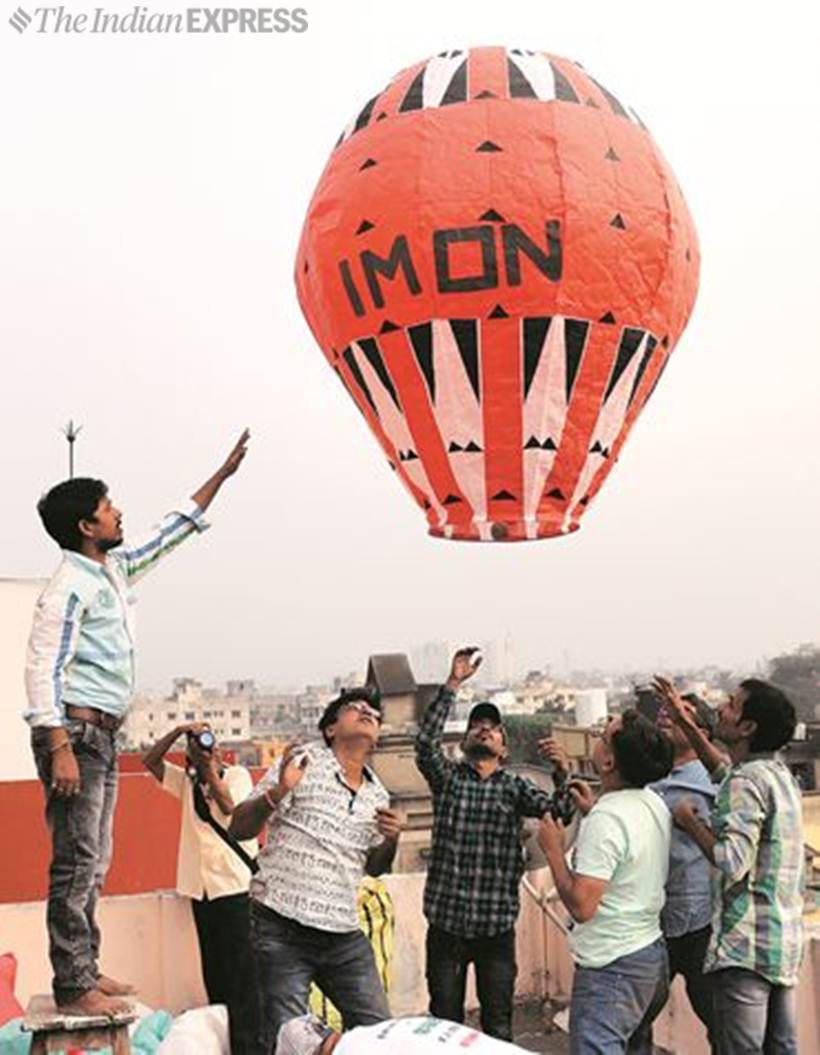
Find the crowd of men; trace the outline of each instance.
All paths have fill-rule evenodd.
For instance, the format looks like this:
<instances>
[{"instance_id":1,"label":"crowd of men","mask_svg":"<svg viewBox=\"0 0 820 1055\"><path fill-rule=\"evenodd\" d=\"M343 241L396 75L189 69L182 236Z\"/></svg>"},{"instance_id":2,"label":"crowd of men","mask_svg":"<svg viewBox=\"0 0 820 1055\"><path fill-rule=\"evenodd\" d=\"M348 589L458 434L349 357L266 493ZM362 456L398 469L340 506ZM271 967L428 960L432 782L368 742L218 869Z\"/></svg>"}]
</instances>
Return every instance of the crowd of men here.
<instances>
[{"instance_id":1,"label":"crowd of men","mask_svg":"<svg viewBox=\"0 0 820 1055\"><path fill-rule=\"evenodd\" d=\"M767 682L749 678L717 712L658 677L654 689L663 706L655 724L633 709L609 719L593 747L598 789L572 775L562 747L548 734L539 747L582 818L569 861L553 797L506 767L507 742L502 713L490 702L473 706L457 759L443 749L444 729L459 689L481 662L476 649L457 651L448 676L420 722L415 762L431 789L434 821L424 900L429 1018L392 1020L372 949L359 926L356 898L363 878L391 870L403 823L369 762L382 725L381 701L372 687L343 692L325 708L313 742L290 745L255 787L243 766L226 766L208 727L194 722L171 729L143 757L147 768L183 806L176 888L191 902L209 1000L228 1007L232 1055L324 1055L384 1050L407 1055L467 1044L464 1011L468 967L475 971L482 1034L471 1039L476 1051L511 1051L519 891L523 870L521 819L539 817L538 838L570 921L569 944L575 966L569 1024L572 1055L652 1053L652 1024L667 1000L670 980L679 973L717 1055L796 1053L795 987L801 958L803 855L800 792L777 753L793 735L796 714L785 695ZM134 685L131 585L185 538L204 529L203 512L246 455L245 433L216 474L194 494L191 508L169 516L140 546L124 547L120 516L101 481L81 479L58 484L39 503L44 526L64 551L62 564L37 604L27 661L28 719L52 837L47 924L55 1001L70 1014L114 1014L132 988L101 973L95 907L111 854L111 825L116 794L115 738ZM338 1006L346 1032L341 1039L308 1014L313 982ZM186 768L170 764L165 755L185 736Z\"/></svg>"}]
</instances>

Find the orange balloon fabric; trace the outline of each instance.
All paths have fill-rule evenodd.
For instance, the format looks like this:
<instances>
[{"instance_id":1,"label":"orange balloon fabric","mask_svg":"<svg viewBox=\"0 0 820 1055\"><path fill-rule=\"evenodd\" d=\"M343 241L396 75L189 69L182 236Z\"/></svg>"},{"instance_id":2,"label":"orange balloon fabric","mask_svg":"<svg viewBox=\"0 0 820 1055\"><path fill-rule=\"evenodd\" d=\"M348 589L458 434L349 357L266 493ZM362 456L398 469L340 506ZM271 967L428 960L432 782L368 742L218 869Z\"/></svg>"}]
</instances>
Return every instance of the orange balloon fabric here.
<instances>
[{"instance_id":1,"label":"orange balloon fabric","mask_svg":"<svg viewBox=\"0 0 820 1055\"><path fill-rule=\"evenodd\" d=\"M691 315L698 287L699 255L696 232L677 182L638 115L575 63L540 52L489 47L445 52L401 73L348 124L327 164L306 215L295 267L299 301L316 339L378 439L392 468L426 514L431 534L454 539L514 541L561 535L574 530L608 473Z\"/></svg>"}]
</instances>

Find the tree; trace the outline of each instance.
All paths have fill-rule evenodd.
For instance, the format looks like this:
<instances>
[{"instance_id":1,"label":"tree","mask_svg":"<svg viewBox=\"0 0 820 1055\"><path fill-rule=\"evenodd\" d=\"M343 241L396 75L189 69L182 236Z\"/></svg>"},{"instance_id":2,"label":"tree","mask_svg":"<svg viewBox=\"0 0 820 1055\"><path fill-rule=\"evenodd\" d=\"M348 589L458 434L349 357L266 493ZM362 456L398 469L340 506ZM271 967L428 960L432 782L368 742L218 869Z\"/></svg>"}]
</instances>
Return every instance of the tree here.
<instances>
[{"instance_id":1,"label":"tree","mask_svg":"<svg viewBox=\"0 0 820 1055\"><path fill-rule=\"evenodd\" d=\"M814 721L820 718L820 653L820 647L812 644L803 644L792 652L783 654L769 661L769 680L787 694L794 705L799 721Z\"/></svg>"}]
</instances>

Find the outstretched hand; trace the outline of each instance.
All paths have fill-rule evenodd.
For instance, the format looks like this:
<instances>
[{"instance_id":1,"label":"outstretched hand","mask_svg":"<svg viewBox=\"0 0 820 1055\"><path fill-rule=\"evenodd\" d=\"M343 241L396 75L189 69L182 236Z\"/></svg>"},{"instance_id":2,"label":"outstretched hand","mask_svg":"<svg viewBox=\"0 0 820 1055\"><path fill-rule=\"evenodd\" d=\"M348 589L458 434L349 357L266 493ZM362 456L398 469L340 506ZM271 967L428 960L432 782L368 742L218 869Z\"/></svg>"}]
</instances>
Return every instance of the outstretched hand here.
<instances>
[{"instance_id":1,"label":"outstretched hand","mask_svg":"<svg viewBox=\"0 0 820 1055\"><path fill-rule=\"evenodd\" d=\"M465 681L474 675L483 660L477 647L471 646L459 649L455 654L452 661L450 673L447 682L448 687L455 690Z\"/></svg>"},{"instance_id":2,"label":"outstretched hand","mask_svg":"<svg viewBox=\"0 0 820 1055\"><path fill-rule=\"evenodd\" d=\"M233 475L238 469L247 452L247 448L250 436L250 430L245 428L223 464L218 471L223 480Z\"/></svg>"},{"instance_id":3,"label":"outstretched hand","mask_svg":"<svg viewBox=\"0 0 820 1055\"><path fill-rule=\"evenodd\" d=\"M665 711L674 722L681 727L690 726L696 724L693 715L693 708L682 697L667 678L660 675L654 675L652 686L656 695L661 701Z\"/></svg>"},{"instance_id":4,"label":"outstretched hand","mask_svg":"<svg viewBox=\"0 0 820 1055\"><path fill-rule=\"evenodd\" d=\"M286 795L293 791L302 779L309 760L302 745L295 740L287 745L283 754L279 773L278 790L278 797L280 801Z\"/></svg>"}]
</instances>

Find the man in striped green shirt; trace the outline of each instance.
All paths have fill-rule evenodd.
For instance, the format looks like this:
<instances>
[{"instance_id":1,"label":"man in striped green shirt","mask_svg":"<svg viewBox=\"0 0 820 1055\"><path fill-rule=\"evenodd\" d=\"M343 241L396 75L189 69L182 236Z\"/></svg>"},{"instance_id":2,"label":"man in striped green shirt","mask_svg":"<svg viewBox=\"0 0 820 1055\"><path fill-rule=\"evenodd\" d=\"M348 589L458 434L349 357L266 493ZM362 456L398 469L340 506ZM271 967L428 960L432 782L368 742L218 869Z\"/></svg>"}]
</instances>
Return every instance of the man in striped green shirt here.
<instances>
[{"instance_id":1,"label":"man in striped green shirt","mask_svg":"<svg viewBox=\"0 0 820 1055\"><path fill-rule=\"evenodd\" d=\"M758 1052L792 1055L797 1052L795 992L802 952L803 835L800 794L796 782L776 752L792 739L796 712L787 697L775 687L756 678L743 681L735 694L719 710L716 737L728 747L730 764L726 763L690 720L669 682L658 678L657 688L720 785L711 830L699 819L690 801L681 802L673 812L675 822L691 835L714 865L712 936L704 967L711 973L718 1055Z\"/></svg>"}]
</instances>

